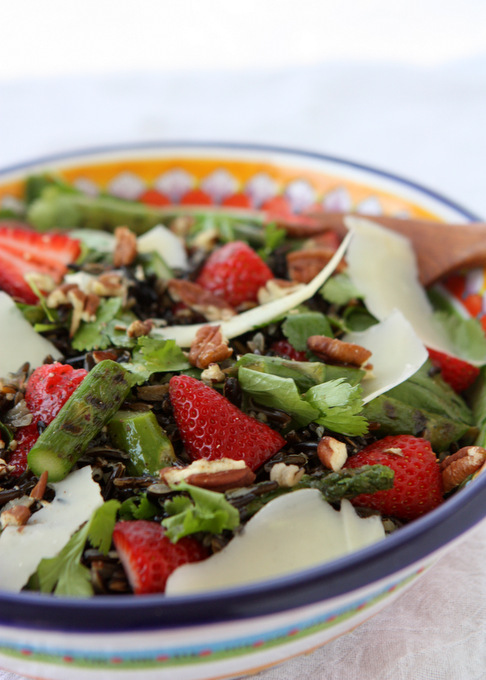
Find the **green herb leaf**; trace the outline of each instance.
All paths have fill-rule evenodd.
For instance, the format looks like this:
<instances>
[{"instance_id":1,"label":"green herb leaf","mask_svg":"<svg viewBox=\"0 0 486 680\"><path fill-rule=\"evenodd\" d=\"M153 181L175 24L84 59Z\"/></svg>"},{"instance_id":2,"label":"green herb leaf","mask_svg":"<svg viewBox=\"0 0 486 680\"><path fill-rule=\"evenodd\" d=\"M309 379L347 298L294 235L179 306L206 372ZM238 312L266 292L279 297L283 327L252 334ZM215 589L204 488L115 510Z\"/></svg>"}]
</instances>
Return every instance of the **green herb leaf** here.
<instances>
[{"instance_id":1,"label":"green herb leaf","mask_svg":"<svg viewBox=\"0 0 486 680\"><path fill-rule=\"evenodd\" d=\"M306 312L294 313L289 314L282 325L282 331L292 346L299 351L305 351L307 348L307 338L313 335L323 335L329 337L333 336L330 324L325 315L319 312L305 311Z\"/></svg>"},{"instance_id":2,"label":"green herb leaf","mask_svg":"<svg viewBox=\"0 0 486 680\"><path fill-rule=\"evenodd\" d=\"M262 259L266 259L286 238L286 233L285 229L278 228L277 224L274 221L265 225L263 234L264 240L264 246L258 250L258 254Z\"/></svg>"},{"instance_id":3,"label":"green herb leaf","mask_svg":"<svg viewBox=\"0 0 486 680\"><path fill-rule=\"evenodd\" d=\"M160 509L148 500L146 493L139 496L134 496L125 500L121 505L119 512L120 518L124 520L141 519L148 520L154 518Z\"/></svg>"},{"instance_id":4,"label":"green herb leaf","mask_svg":"<svg viewBox=\"0 0 486 680\"><path fill-rule=\"evenodd\" d=\"M54 557L41 560L37 569L37 574L40 590L49 593L53 590L55 594L76 597L88 597L93 595L93 589L90 582L90 572L81 562L82 555L87 541L89 540L93 546L107 554L111 544L111 539L117 511L120 506L119 502L111 499L95 511L88 522L72 536L62 550Z\"/></svg>"},{"instance_id":5,"label":"green herb leaf","mask_svg":"<svg viewBox=\"0 0 486 680\"><path fill-rule=\"evenodd\" d=\"M147 380L153 373L168 372L176 372L192 368L183 352L176 344L174 340L167 340L147 337L143 336L138 339L136 347L132 355L132 362L125 364L125 368L134 374L134 377L137 384L141 384Z\"/></svg>"},{"instance_id":6,"label":"green herb leaf","mask_svg":"<svg viewBox=\"0 0 486 680\"><path fill-rule=\"evenodd\" d=\"M362 391L360 385L352 386L342 378L326 382L311 388L304 396L305 401L320 411L320 415L314 420L335 432L354 436L361 435L367 432L368 427L367 420L361 414L363 410L363 403L361 397Z\"/></svg>"},{"instance_id":7,"label":"green herb leaf","mask_svg":"<svg viewBox=\"0 0 486 680\"><path fill-rule=\"evenodd\" d=\"M438 311L433 315L438 324L442 326L450 337L458 355L466 360L486 362L486 337L483 329L480 323L477 319L470 318L466 319L455 313L448 313L445 311Z\"/></svg>"},{"instance_id":8,"label":"green herb leaf","mask_svg":"<svg viewBox=\"0 0 486 680\"><path fill-rule=\"evenodd\" d=\"M96 320L92 322L83 322L73 337L72 346L76 351L89 351L95 349L105 349L111 345L111 341L107 332L108 324L116 317L120 310L122 302L121 298L113 297L102 301L96 313Z\"/></svg>"},{"instance_id":9,"label":"green herb leaf","mask_svg":"<svg viewBox=\"0 0 486 680\"><path fill-rule=\"evenodd\" d=\"M346 305L352 301L362 298L362 295L352 282L348 275L344 273L339 273L329 278L319 291L322 297L328 302L335 305L342 306Z\"/></svg>"},{"instance_id":10,"label":"green herb leaf","mask_svg":"<svg viewBox=\"0 0 486 680\"><path fill-rule=\"evenodd\" d=\"M234 530L240 523L239 513L236 508L227 501L224 494L207 490L182 482L176 485L172 485L171 488L178 491L185 491L190 495L177 495L164 503L164 508L169 516L161 522L167 530L167 534L172 542L176 542L184 536L202 531L217 534L225 530Z\"/></svg>"}]
</instances>

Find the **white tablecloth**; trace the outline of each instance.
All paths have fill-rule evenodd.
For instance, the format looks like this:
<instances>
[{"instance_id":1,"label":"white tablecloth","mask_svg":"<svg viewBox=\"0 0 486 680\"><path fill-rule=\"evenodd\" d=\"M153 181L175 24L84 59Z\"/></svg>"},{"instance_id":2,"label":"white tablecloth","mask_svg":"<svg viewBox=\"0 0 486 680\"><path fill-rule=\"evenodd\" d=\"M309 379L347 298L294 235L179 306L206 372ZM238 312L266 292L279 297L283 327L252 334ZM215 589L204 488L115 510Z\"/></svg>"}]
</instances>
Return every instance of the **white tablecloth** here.
<instances>
[{"instance_id":1,"label":"white tablecloth","mask_svg":"<svg viewBox=\"0 0 486 680\"><path fill-rule=\"evenodd\" d=\"M376 62L330 61L312 67L232 73L225 72L148 74L0 81L0 165L8 165L35 156L86 146L131 141L188 139L260 142L305 148L356 160L399 173L436 189L482 215L486 215L485 163L486 153L486 57L466 59L434 67L418 67ZM486 524L481 525L397 602L353 632L310 655L259 674L260 680L356 680L473 680L486 679ZM18 680L17 676L0 672L0 680Z\"/></svg>"}]
</instances>

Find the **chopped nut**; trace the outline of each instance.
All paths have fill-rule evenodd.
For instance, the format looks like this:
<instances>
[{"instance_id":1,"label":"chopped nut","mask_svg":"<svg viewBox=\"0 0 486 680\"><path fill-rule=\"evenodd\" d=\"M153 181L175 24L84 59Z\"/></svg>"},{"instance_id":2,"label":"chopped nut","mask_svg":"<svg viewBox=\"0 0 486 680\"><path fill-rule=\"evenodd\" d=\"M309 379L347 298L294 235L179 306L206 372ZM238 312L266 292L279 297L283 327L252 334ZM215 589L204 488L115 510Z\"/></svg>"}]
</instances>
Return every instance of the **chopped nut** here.
<instances>
[{"instance_id":1,"label":"chopped nut","mask_svg":"<svg viewBox=\"0 0 486 680\"><path fill-rule=\"evenodd\" d=\"M228 489L245 486L252 484L256 476L244 461L222 458L217 460L209 460L203 459L195 461L190 465L184 468L165 468L160 471L161 480L168 485L177 483L183 480L192 485L215 491L224 491Z\"/></svg>"},{"instance_id":2,"label":"chopped nut","mask_svg":"<svg viewBox=\"0 0 486 680\"><path fill-rule=\"evenodd\" d=\"M281 487L290 488L296 485L302 478L305 472L304 468L300 468L296 465L288 465L284 463L277 463L272 466L270 473L270 480L276 482Z\"/></svg>"},{"instance_id":3,"label":"chopped nut","mask_svg":"<svg viewBox=\"0 0 486 680\"><path fill-rule=\"evenodd\" d=\"M221 369L217 363L211 363L208 368L202 371L201 376L201 381L208 383L214 383L221 382L226 378L225 373Z\"/></svg>"},{"instance_id":4,"label":"chopped nut","mask_svg":"<svg viewBox=\"0 0 486 680\"><path fill-rule=\"evenodd\" d=\"M40 476L39 480L30 493L30 498L37 500L42 500L44 496L47 486L48 476L48 472L44 471Z\"/></svg>"},{"instance_id":5,"label":"chopped nut","mask_svg":"<svg viewBox=\"0 0 486 680\"><path fill-rule=\"evenodd\" d=\"M214 326L206 325L199 329L191 345L189 355L189 362L194 366L201 369L207 369L211 364L221 362L228 358L233 354L233 350L228 346L228 341L221 333L220 326Z\"/></svg>"},{"instance_id":6,"label":"chopped nut","mask_svg":"<svg viewBox=\"0 0 486 680\"><path fill-rule=\"evenodd\" d=\"M329 262L335 253L335 250L329 247L321 247L323 246L309 249L303 249L291 252L287 256L287 264L290 280L305 284L310 282ZM346 267L342 260L336 268L337 272L342 271Z\"/></svg>"},{"instance_id":7,"label":"chopped nut","mask_svg":"<svg viewBox=\"0 0 486 680\"><path fill-rule=\"evenodd\" d=\"M125 281L122 275L116 272L106 272L93 281L92 288L92 292L101 297L120 297L125 298L126 296L127 289Z\"/></svg>"},{"instance_id":8,"label":"chopped nut","mask_svg":"<svg viewBox=\"0 0 486 680\"><path fill-rule=\"evenodd\" d=\"M335 364L356 366L361 367L365 364L371 356L371 352L363 347L352 343L348 343L335 338L331 338L321 335L317 335L308 337L307 344L308 348L321 359Z\"/></svg>"},{"instance_id":9,"label":"chopped nut","mask_svg":"<svg viewBox=\"0 0 486 680\"><path fill-rule=\"evenodd\" d=\"M46 300L46 304L48 308L56 308L62 305L70 304L67 295L69 291L77 288L78 286L73 283L71 284L64 284L53 290L48 296Z\"/></svg>"},{"instance_id":10,"label":"chopped nut","mask_svg":"<svg viewBox=\"0 0 486 680\"><path fill-rule=\"evenodd\" d=\"M18 504L3 511L0 515L0 523L3 530L7 526L17 526L17 527L25 525L29 519L31 515L30 509L26 505Z\"/></svg>"},{"instance_id":11,"label":"chopped nut","mask_svg":"<svg viewBox=\"0 0 486 680\"><path fill-rule=\"evenodd\" d=\"M8 475L9 473L15 469L15 467L14 466L10 466L4 459L0 458L0 477ZM1 447L0 448L5 448L3 447L5 446ZM3 442L0 443L4 444Z\"/></svg>"},{"instance_id":12,"label":"chopped nut","mask_svg":"<svg viewBox=\"0 0 486 680\"><path fill-rule=\"evenodd\" d=\"M196 312L201 314L209 321L227 320L235 315L235 310L220 297L207 290L195 283L186 280L176 279L171 279L168 284L169 293L175 302L182 302Z\"/></svg>"},{"instance_id":13,"label":"chopped nut","mask_svg":"<svg viewBox=\"0 0 486 680\"><path fill-rule=\"evenodd\" d=\"M127 226L120 226L115 229L115 247L113 255L113 262L115 267L120 267L127 266L133 263L137 256L137 241L136 236Z\"/></svg>"},{"instance_id":14,"label":"chopped nut","mask_svg":"<svg viewBox=\"0 0 486 680\"><path fill-rule=\"evenodd\" d=\"M318 444L317 451L317 455L323 466L334 471L339 471L345 464L348 456L346 444L330 436L323 436Z\"/></svg>"},{"instance_id":15,"label":"chopped nut","mask_svg":"<svg viewBox=\"0 0 486 680\"><path fill-rule=\"evenodd\" d=\"M133 338L137 338L143 336L149 335L155 324L150 320L142 321L138 319L131 323L127 330L128 337Z\"/></svg>"},{"instance_id":16,"label":"chopped nut","mask_svg":"<svg viewBox=\"0 0 486 680\"><path fill-rule=\"evenodd\" d=\"M303 285L303 284L281 279L269 279L264 286L259 289L257 295L259 305L260 304L264 304L286 296L300 289Z\"/></svg>"},{"instance_id":17,"label":"chopped nut","mask_svg":"<svg viewBox=\"0 0 486 680\"><path fill-rule=\"evenodd\" d=\"M218 241L220 236L219 231L215 228L203 230L196 235L192 240L192 245L195 247L208 252L212 250L215 246Z\"/></svg>"},{"instance_id":18,"label":"chopped nut","mask_svg":"<svg viewBox=\"0 0 486 680\"><path fill-rule=\"evenodd\" d=\"M459 485L474 473L479 471L486 463L486 449L478 446L467 446L460 449L454 454L449 456L442 461L441 466L442 476L444 487L444 492L447 493Z\"/></svg>"}]
</instances>

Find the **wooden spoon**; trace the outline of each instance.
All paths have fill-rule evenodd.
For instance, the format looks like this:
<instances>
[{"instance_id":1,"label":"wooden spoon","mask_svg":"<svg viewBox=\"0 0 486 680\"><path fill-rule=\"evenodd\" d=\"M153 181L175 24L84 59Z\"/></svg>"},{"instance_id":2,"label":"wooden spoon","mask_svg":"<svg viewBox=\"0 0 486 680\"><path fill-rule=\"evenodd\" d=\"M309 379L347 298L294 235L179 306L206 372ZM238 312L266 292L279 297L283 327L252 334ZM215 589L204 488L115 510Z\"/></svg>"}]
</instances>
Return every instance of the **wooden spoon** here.
<instances>
[{"instance_id":1,"label":"wooden spoon","mask_svg":"<svg viewBox=\"0 0 486 680\"><path fill-rule=\"evenodd\" d=\"M423 220L382 216L359 215L405 236L409 238L416 253L420 280L424 286L429 286L445 276L462 269L478 267L486 267L486 223L481 222L460 224L453 224ZM303 217L303 220L277 220L289 234L302 237L311 237L329 229L336 230L341 236L348 231L343 223L347 213L319 213Z\"/></svg>"}]
</instances>

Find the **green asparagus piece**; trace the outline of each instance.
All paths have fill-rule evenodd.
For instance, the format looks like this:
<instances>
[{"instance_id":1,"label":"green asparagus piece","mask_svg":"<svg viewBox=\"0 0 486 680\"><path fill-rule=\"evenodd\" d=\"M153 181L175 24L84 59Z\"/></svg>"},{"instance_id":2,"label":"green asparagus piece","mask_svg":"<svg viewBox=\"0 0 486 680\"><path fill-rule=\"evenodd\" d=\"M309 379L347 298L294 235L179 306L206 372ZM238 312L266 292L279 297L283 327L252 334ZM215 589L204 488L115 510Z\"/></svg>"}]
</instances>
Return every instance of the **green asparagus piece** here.
<instances>
[{"instance_id":1,"label":"green asparagus piece","mask_svg":"<svg viewBox=\"0 0 486 680\"><path fill-rule=\"evenodd\" d=\"M130 455L130 464L127 469L129 474L135 476L140 476L146 473L154 474L163 467L172 465L176 459L172 444L167 434L158 423L153 411L133 411L119 410L108 423L108 432L113 442L116 446Z\"/></svg>"},{"instance_id":2,"label":"green asparagus piece","mask_svg":"<svg viewBox=\"0 0 486 680\"><path fill-rule=\"evenodd\" d=\"M281 495L298 489L315 488L319 490L327 502L334 503L342 499L350 499L363 493L373 493L377 491L393 488L394 472L391 468L381 465L366 465L359 468L343 469L337 472L329 472L320 476L304 475L299 483L291 488L281 487L257 496L243 508L245 518L253 515L268 502ZM226 496L231 503L231 492L227 492Z\"/></svg>"},{"instance_id":3,"label":"green asparagus piece","mask_svg":"<svg viewBox=\"0 0 486 680\"><path fill-rule=\"evenodd\" d=\"M463 439L465 444L473 442L478 430L461 420L454 420L449 417L428 411L403 402L386 394L379 396L364 406L363 414L370 424L370 429L378 436L384 436L392 434L411 434L415 436L422 436L430 441L433 449L437 453L447 450L453 442Z\"/></svg>"},{"instance_id":4,"label":"green asparagus piece","mask_svg":"<svg viewBox=\"0 0 486 680\"><path fill-rule=\"evenodd\" d=\"M28 463L31 470L38 476L44 471L48 471L50 482L59 481L66 476L86 449L91 441L118 410L130 391L129 377L122 365L110 360L105 360L96 365L79 386L47 428L42 433L28 455Z\"/></svg>"}]
</instances>

